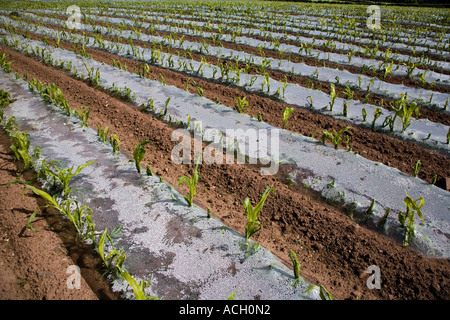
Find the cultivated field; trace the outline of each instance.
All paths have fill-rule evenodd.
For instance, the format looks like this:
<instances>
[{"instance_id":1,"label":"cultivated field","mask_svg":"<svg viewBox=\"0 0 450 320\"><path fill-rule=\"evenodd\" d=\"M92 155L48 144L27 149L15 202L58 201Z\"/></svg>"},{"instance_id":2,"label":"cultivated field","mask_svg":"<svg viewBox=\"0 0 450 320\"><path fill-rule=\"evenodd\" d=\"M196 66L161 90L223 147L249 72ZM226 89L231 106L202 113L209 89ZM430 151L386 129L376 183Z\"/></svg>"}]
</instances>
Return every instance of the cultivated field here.
<instances>
[{"instance_id":1,"label":"cultivated field","mask_svg":"<svg viewBox=\"0 0 450 320\"><path fill-rule=\"evenodd\" d=\"M172 299L176 300L231 299L450 299L450 252L450 9L274 2L149 1L145 2L70 2L0 1L0 115L1 131L0 230L2 234L2 262L23 271L4 271L5 283L0 291L4 299L79 299ZM57 231L66 250L61 257L49 258L43 234L50 237Z\"/></svg>"}]
</instances>

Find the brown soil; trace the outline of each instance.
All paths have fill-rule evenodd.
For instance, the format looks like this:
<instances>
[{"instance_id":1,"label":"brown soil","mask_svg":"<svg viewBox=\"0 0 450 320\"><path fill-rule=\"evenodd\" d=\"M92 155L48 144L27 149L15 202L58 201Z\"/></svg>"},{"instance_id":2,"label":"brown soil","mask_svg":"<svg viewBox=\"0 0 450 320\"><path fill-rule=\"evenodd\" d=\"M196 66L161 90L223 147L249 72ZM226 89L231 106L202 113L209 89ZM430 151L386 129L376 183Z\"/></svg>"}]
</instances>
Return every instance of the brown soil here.
<instances>
[{"instance_id":1,"label":"brown soil","mask_svg":"<svg viewBox=\"0 0 450 320\"><path fill-rule=\"evenodd\" d=\"M295 250L301 264L301 273L308 280L323 285L338 299L450 299L450 261L425 257L409 248L404 248L393 240L383 237L376 230L356 224L343 210L323 202L313 194L285 185L283 171L277 176L261 176L258 168L247 165L203 165L199 167L200 177L195 203L204 208L211 208L213 215L238 232L244 233L243 199L248 196L254 205L268 184L274 186L275 194L269 196L260 218L263 228L259 233L255 234L254 239L280 257L287 266L292 265L288 256L289 250ZM176 143L170 140L174 129L151 115L139 111L133 106L69 76L63 71L50 67L2 46L0 51L8 53L8 61L13 60L12 69L21 76L25 73L45 83L54 83L61 89L72 108L91 107L89 125L93 128L110 126L110 131L119 137L121 150L131 153L135 144L149 138L153 142L147 145L147 152L143 164L150 165L154 172L175 187L179 176L192 174L193 165L176 165L171 162L171 152ZM235 92L227 91L224 87L198 79L198 83L205 89L205 95L220 95L225 100L234 100ZM381 267L382 286L380 290L369 290L366 285L368 267L374 264ZM269 113L276 106L282 108L282 104L266 98L248 95L253 105L267 106L262 117L270 120ZM167 82L180 83L185 87L185 76L162 69L154 69L157 73L162 73ZM315 123L325 121L323 117L305 112L290 123L297 125L302 118L318 117ZM88 51L97 59L107 62L111 60L108 54L96 51ZM397 140L381 142L391 138L383 137L378 142L380 147L373 150L389 149L389 144ZM439 158L437 154L430 153L424 161ZM443 171L448 160L444 157L444 162L436 167ZM402 148L411 148L410 144L402 142ZM179 191L186 193L184 185ZM362 148L369 153L370 147ZM126 60L130 68L131 60Z\"/></svg>"}]
</instances>

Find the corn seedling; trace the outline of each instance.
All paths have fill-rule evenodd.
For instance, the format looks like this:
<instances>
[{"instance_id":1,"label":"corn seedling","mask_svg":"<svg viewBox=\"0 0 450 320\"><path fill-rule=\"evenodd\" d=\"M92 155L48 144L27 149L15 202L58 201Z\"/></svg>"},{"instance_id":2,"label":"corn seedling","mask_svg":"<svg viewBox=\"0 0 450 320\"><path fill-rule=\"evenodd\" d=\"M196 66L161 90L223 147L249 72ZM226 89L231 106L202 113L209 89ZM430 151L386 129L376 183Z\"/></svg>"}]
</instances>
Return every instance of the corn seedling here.
<instances>
[{"instance_id":1,"label":"corn seedling","mask_svg":"<svg viewBox=\"0 0 450 320\"><path fill-rule=\"evenodd\" d=\"M337 132L333 129L334 134L324 129L323 131L322 129L323 134L322 137L322 141L325 145L325 140L329 140L337 150L339 146L344 140L344 138L342 135L352 127L347 127L343 129L341 131Z\"/></svg>"},{"instance_id":2,"label":"corn seedling","mask_svg":"<svg viewBox=\"0 0 450 320\"><path fill-rule=\"evenodd\" d=\"M419 171L422 164L420 160L419 160L415 163L414 168L414 177L417 177Z\"/></svg>"},{"instance_id":3,"label":"corn seedling","mask_svg":"<svg viewBox=\"0 0 450 320\"><path fill-rule=\"evenodd\" d=\"M374 198L371 202L371 203L367 211L366 212L367 215L372 215L374 211L375 200Z\"/></svg>"},{"instance_id":4,"label":"corn seedling","mask_svg":"<svg viewBox=\"0 0 450 320\"><path fill-rule=\"evenodd\" d=\"M154 175L151 169L150 165L147 165L146 172L148 176L153 176Z\"/></svg>"},{"instance_id":5,"label":"corn seedling","mask_svg":"<svg viewBox=\"0 0 450 320\"><path fill-rule=\"evenodd\" d=\"M0 90L0 108L8 106L11 103L15 101L15 99L10 99L10 93L6 91L2 90Z\"/></svg>"},{"instance_id":6,"label":"corn seedling","mask_svg":"<svg viewBox=\"0 0 450 320\"><path fill-rule=\"evenodd\" d=\"M335 105L335 99L336 101L337 95L335 90L335 86L334 84L330 84L330 92L331 100L329 104L330 108L330 111L334 110L333 109L334 103Z\"/></svg>"},{"instance_id":7,"label":"corn seedling","mask_svg":"<svg viewBox=\"0 0 450 320\"><path fill-rule=\"evenodd\" d=\"M30 189L31 190L37 195L44 199L46 201L47 205L40 207L35 211L33 213L29 218L26 223L26 228L34 232L36 232L36 230L31 227L31 223L32 221L35 217L38 211L42 209L43 208L52 207L58 210L59 211L61 211L61 208L59 204L56 199L56 195L52 196L49 195L49 194L42 190L36 188L30 185L26 184L24 188L23 187L22 195L23 195L26 188Z\"/></svg>"},{"instance_id":8,"label":"corn seedling","mask_svg":"<svg viewBox=\"0 0 450 320\"><path fill-rule=\"evenodd\" d=\"M382 114L382 109L380 108L376 108L374 111L374 117L372 123L372 131L375 131L375 125L376 121L383 113Z\"/></svg>"},{"instance_id":9,"label":"corn seedling","mask_svg":"<svg viewBox=\"0 0 450 320\"><path fill-rule=\"evenodd\" d=\"M92 210L86 206L80 206L76 200L71 199L63 201L60 207L63 214L70 220L77 230L77 234L80 238L83 241L88 239L95 240L95 225L92 220L91 216ZM72 210L72 204L76 207Z\"/></svg>"},{"instance_id":10,"label":"corn seedling","mask_svg":"<svg viewBox=\"0 0 450 320\"><path fill-rule=\"evenodd\" d=\"M398 219L402 226L405 227L405 233L403 243L404 248L409 245L411 241L414 234L414 218L416 213L422 220L422 224L424 222L424 218L421 209L424 204L424 200L421 196L418 200L414 200L405 192L407 196L403 199L406 206L406 213L399 212Z\"/></svg>"},{"instance_id":11,"label":"corn seedling","mask_svg":"<svg viewBox=\"0 0 450 320\"><path fill-rule=\"evenodd\" d=\"M132 288L134 294L136 298L136 300L159 300L159 298L155 296L150 296L146 295L145 290L145 288L149 287L151 283L150 278L147 282L143 280L142 279L139 283L126 271L122 271L120 274L123 280L124 278Z\"/></svg>"},{"instance_id":12,"label":"corn seedling","mask_svg":"<svg viewBox=\"0 0 450 320\"><path fill-rule=\"evenodd\" d=\"M184 198L190 207L194 206L193 205L193 199L196 193L196 186L199 178L198 171L198 166L199 162L198 161L195 167L194 172L191 178L190 178L186 176L180 177L178 182L178 186L181 186L185 181L189 188L189 196L184 195Z\"/></svg>"},{"instance_id":13,"label":"corn seedling","mask_svg":"<svg viewBox=\"0 0 450 320\"><path fill-rule=\"evenodd\" d=\"M298 260L295 252L291 250L289 252L289 258L290 258L293 265L294 274L295 280L301 279L300 278L300 264Z\"/></svg>"},{"instance_id":14,"label":"corn seedling","mask_svg":"<svg viewBox=\"0 0 450 320\"><path fill-rule=\"evenodd\" d=\"M344 101L343 104L343 116L346 117L348 116L348 108L347 101Z\"/></svg>"},{"instance_id":15,"label":"corn seedling","mask_svg":"<svg viewBox=\"0 0 450 320\"><path fill-rule=\"evenodd\" d=\"M82 127L88 127L88 120L90 112L90 108L85 106L83 106L82 109L78 110L75 110L74 115L82 121L81 124Z\"/></svg>"},{"instance_id":16,"label":"corn seedling","mask_svg":"<svg viewBox=\"0 0 450 320\"><path fill-rule=\"evenodd\" d=\"M261 198L257 205L253 208L248 197L244 200L243 205L244 203L245 213L248 221L246 224L245 228L246 240L248 240L251 236L257 232L262 228L262 224L258 220L259 215L263 207L265 201L270 193L270 191L274 192L273 186L268 186L261 197Z\"/></svg>"},{"instance_id":17,"label":"corn seedling","mask_svg":"<svg viewBox=\"0 0 450 320\"><path fill-rule=\"evenodd\" d=\"M202 88L196 83L197 82L193 80L194 86L196 87L198 95L202 97L204 96L204 92Z\"/></svg>"},{"instance_id":18,"label":"corn seedling","mask_svg":"<svg viewBox=\"0 0 450 320\"><path fill-rule=\"evenodd\" d=\"M7 61L6 58L6 53L3 53L0 57L0 65L1 67L5 72L10 73L12 71L11 66L12 61Z\"/></svg>"},{"instance_id":19,"label":"corn seedling","mask_svg":"<svg viewBox=\"0 0 450 320\"><path fill-rule=\"evenodd\" d=\"M431 184L434 185L435 185L435 184L437 180L437 174L435 174L432 178Z\"/></svg>"},{"instance_id":20,"label":"corn seedling","mask_svg":"<svg viewBox=\"0 0 450 320\"><path fill-rule=\"evenodd\" d=\"M101 129L101 127L99 124L97 127L97 135L98 135L100 140L104 143L108 142L107 141L107 137L109 132L109 127L104 128L106 129Z\"/></svg>"},{"instance_id":21,"label":"corn seedling","mask_svg":"<svg viewBox=\"0 0 450 320\"><path fill-rule=\"evenodd\" d=\"M85 168L90 165L94 163L94 161L88 161L86 164L78 166L73 172L75 166L69 167L71 168L67 167L63 169L59 168L54 162L50 163L56 170L56 172L49 169L47 173L51 175L54 179L54 180L60 184L64 197L67 198L71 190L69 184L72 178L76 176Z\"/></svg>"},{"instance_id":22,"label":"corn seedling","mask_svg":"<svg viewBox=\"0 0 450 320\"><path fill-rule=\"evenodd\" d=\"M146 150L145 149L145 145L151 142L150 140L145 140L137 145L134 149L133 152L133 157L136 168L139 173L141 172L141 164L140 164L143 159L145 155Z\"/></svg>"},{"instance_id":23,"label":"corn seedling","mask_svg":"<svg viewBox=\"0 0 450 320\"><path fill-rule=\"evenodd\" d=\"M331 293L322 285L320 287L320 291L319 295L322 301L323 300L333 300L333 297Z\"/></svg>"},{"instance_id":24,"label":"corn seedling","mask_svg":"<svg viewBox=\"0 0 450 320\"><path fill-rule=\"evenodd\" d=\"M239 97L235 97L235 99L236 103L235 103L237 111L240 113L242 113L246 107L248 111L249 106L249 102L247 100L246 102L246 97L241 98Z\"/></svg>"},{"instance_id":25,"label":"corn seedling","mask_svg":"<svg viewBox=\"0 0 450 320\"><path fill-rule=\"evenodd\" d=\"M235 296L237 292L241 293L241 291L239 290L237 290L233 292L228 296L227 300L234 300L235 298Z\"/></svg>"},{"instance_id":26,"label":"corn seedling","mask_svg":"<svg viewBox=\"0 0 450 320\"><path fill-rule=\"evenodd\" d=\"M262 122L263 120L261 112L259 110L258 115L258 122Z\"/></svg>"},{"instance_id":27,"label":"corn seedling","mask_svg":"<svg viewBox=\"0 0 450 320\"><path fill-rule=\"evenodd\" d=\"M282 126L284 130L287 124L288 119L291 114L292 113L294 112L294 108L288 108L288 107L284 109L283 114L283 124Z\"/></svg>"},{"instance_id":28,"label":"corn seedling","mask_svg":"<svg viewBox=\"0 0 450 320\"><path fill-rule=\"evenodd\" d=\"M98 243L98 249L97 247L98 252L104 263L107 269L103 275L103 276L108 273L113 273L117 277L124 272L123 265L126 258L126 254L125 254L124 250L119 250L114 247L113 241L111 236L107 233L107 229L106 227ZM109 240L112 249L105 255L105 240Z\"/></svg>"},{"instance_id":29,"label":"corn seedling","mask_svg":"<svg viewBox=\"0 0 450 320\"><path fill-rule=\"evenodd\" d=\"M89 82L97 86L101 85L100 84L99 79L100 81L100 73L98 67L97 69L94 73L94 67L90 68L88 67L84 61L83 62L83 63L88 74L88 78Z\"/></svg>"},{"instance_id":30,"label":"corn seedling","mask_svg":"<svg viewBox=\"0 0 450 320\"><path fill-rule=\"evenodd\" d=\"M284 82L281 82L282 86L282 96L284 99L285 95L285 92L286 88L289 86L286 75L284 78L285 79Z\"/></svg>"},{"instance_id":31,"label":"corn seedling","mask_svg":"<svg viewBox=\"0 0 450 320\"><path fill-rule=\"evenodd\" d=\"M264 72L264 77L265 79L262 85L262 89L264 88L264 84L267 84L267 92L271 91L270 90L270 81L269 74L266 72Z\"/></svg>"},{"instance_id":32,"label":"corn seedling","mask_svg":"<svg viewBox=\"0 0 450 320\"><path fill-rule=\"evenodd\" d=\"M346 86L343 92L344 98L347 99L351 99L349 100L353 99L354 93L355 92L351 90L350 87Z\"/></svg>"},{"instance_id":33,"label":"corn seedling","mask_svg":"<svg viewBox=\"0 0 450 320\"><path fill-rule=\"evenodd\" d=\"M5 129L5 131L9 133L12 137L10 148L14 152L15 156L18 161L22 160L24 164L23 170L27 170L32 164L31 156L29 155L30 139L30 135L26 132L22 132L16 129Z\"/></svg>"},{"instance_id":34,"label":"corn seedling","mask_svg":"<svg viewBox=\"0 0 450 320\"><path fill-rule=\"evenodd\" d=\"M415 112L418 116L420 107L418 106L416 102L412 102L409 107L407 105L405 96L403 95L401 101L400 99L399 105L396 109L394 106L395 114L398 118L399 117L402 123L402 131L400 132L405 132L405 131L410 125L412 121L411 117L414 112Z\"/></svg>"},{"instance_id":35,"label":"corn seedling","mask_svg":"<svg viewBox=\"0 0 450 320\"><path fill-rule=\"evenodd\" d=\"M363 122L366 122L367 116L367 112L365 108L363 108L362 111Z\"/></svg>"},{"instance_id":36,"label":"corn seedling","mask_svg":"<svg viewBox=\"0 0 450 320\"><path fill-rule=\"evenodd\" d=\"M120 142L116 134L111 134L110 137L110 143L113 149L113 153L116 154L119 150L120 152Z\"/></svg>"}]
</instances>

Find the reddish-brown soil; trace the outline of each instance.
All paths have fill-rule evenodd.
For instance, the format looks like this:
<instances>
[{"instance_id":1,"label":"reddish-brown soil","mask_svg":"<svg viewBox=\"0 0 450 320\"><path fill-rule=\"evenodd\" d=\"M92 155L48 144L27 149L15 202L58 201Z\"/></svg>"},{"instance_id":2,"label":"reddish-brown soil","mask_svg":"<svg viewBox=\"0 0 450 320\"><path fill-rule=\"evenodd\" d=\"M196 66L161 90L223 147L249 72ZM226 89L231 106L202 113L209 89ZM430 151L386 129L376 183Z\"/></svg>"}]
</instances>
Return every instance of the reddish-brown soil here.
<instances>
[{"instance_id":1,"label":"reddish-brown soil","mask_svg":"<svg viewBox=\"0 0 450 320\"><path fill-rule=\"evenodd\" d=\"M286 265L291 266L288 251L294 249L301 264L301 273L306 279L325 286L336 299L450 299L450 261L425 257L419 253L379 234L376 230L358 224L348 216L344 210L325 203L315 195L304 190L290 187L284 182L283 167L278 176L261 176L258 168L247 165L203 165L199 167L200 176L195 203L204 208L211 208L213 215L235 230L243 234L245 221L242 202L246 196L255 204L267 185L273 185L276 193L268 197L260 218L263 228L260 232L254 235L254 239L280 257ZM176 186L179 176L192 174L193 165L174 165L171 160L171 152L176 143L170 140L174 129L151 115L139 111L136 107L115 98L79 80L71 78L66 72L49 66L2 46L0 52L6 52L13 70L21 76L26 73L29 79L34 78L45 83L54 83L61 89L72 108L90 107L89 125L93 128L108 126L119 138L122 150L131 153L135 145L145 139L149 139L153 142L147 145L147 151L143 164L148 165L167 182ZM424 153L422 161L437 161L433 170L448 171L448 159L413 145L382 135L377 139L373 133L356 127L351 136L356 145L361 139L360 154L367 156L372 153L381 160L386 156L389 162L402 162L411 155L404 151L398 161L392 156L397 150L419 150ZM290 120L290 130L300 130L299 121L311 122L308 134L327 125L333 128L346 125L328 118L299 109L296 116ZM278 125L273 114L279 114L285 105L262 96L245 94L252 105L252 112L262 111L264 119ZM218 97L225 105L233 105L235 96L244 94L236 89L197 79L208 98ZM185 87L187 76L153 67L151 77L159 78L160 72L169 84ZM368 289L366 285L368 274L366 270L371 264L381 267L381 289ZM110 63L112 55L90 49L94 59ZM114 57L128 64L130 70L134 64L131 60ZM417 160L416 154L407 160L413 164ZM378 148L368 145L371 140ZM186 193L186 188L182 187L179 191Z\"/></svg>"}]
</instances>

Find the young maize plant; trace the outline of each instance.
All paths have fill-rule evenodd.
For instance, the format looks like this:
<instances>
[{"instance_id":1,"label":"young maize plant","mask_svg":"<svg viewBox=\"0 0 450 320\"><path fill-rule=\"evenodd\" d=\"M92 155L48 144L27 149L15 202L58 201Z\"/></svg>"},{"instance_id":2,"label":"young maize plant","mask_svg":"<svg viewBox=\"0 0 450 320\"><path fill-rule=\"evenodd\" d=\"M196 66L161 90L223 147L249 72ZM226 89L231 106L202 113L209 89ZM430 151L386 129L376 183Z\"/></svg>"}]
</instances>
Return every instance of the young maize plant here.
<instances>
[{"instance_id":1,"label":"young maize plant","mask_svg":"<svg viewBox=\"0 0 450 320\"><path fill-rule=\"evenodd\" d=\"M11 66L12 61L7 61L6 58L6 53L3 53L0 57L0 66L5 72L10 73L12 71Z\"/></svg>"},{"instance_id":2,"label":"young maize plant","mask_svg":"<svg viewBox=\"0 0 450 320\"><path fill-rule=\"evenodd\" d=\"M49 85L45 85L40 82L34 79L27 83L31 91L37 90L41 96L46 102L51 103L55 105L61 109L65 114L70 116L72 113L70 106L68 102L65 98L61 90L53 83Z\"/></svg>"},{"instance_id":3,"label":"young maize plant","mask_svg":"<svg viewBox=\"0 0 450 320\"><path fill-rule=\"evenodd\" d=\"M120 142L116 134L111 134L110 137L110 143L113 149L113 153L115 154L120 151Z\"/></svg>"},{"instance_id":4,"label":"young maize plant","mask_svg":"<svg viewBox=\"0 0 450 320\"><path fill-rule=\"evenodd\" d=\"M89 69L84 60L83 63L88 74L88 79L90 82L91 83L97 86L99 85L100 73L98 68L94 74L94 67L93 67Z\"/></svg>"},{"instance_id":5,"label":"young maize plant","mask_svg":"<svg viewBox=\"0 0 450 320\"><path fill-rule=\"evenodd\" d=\"M288 121L289 116L294 112L294 108L291 107L291 108L288 107L284 109L283 114L283 123L282 128L285 129Z\"/></svg>"},{"instance_id":6,"label":"young maize plant","mask_svg":"<svg viewBox=\"0 0 450 320\"><path fill-rule=\"evenodd\" d=\"M380 108L376 108L374 111L374 117L372 123L372 131L375 131L375 125L376 121L383 113L382 114L382 109Z\"/></svg>"},{"instance_id":7,"label":"young maize plant","mask_svg":"<svg viewBox=\"0 0 450 320\"><path fill-rule=\"evenodd\" d=\"M82 127L88 127L88 120L90 112L90 108L86 106L82 106L83 107L79 110L75 110L74 112L74 115L82 121L81 124Z\"/></svg>"},{"instance_id":8,"label":"young maize plant","mask_svg":"<svg viewBox=\"0 0 450 320\"><path fill-rule=\"evenodd\" d=\"M240 113L242 113L246 107L247 111L249 107L249 103L250 102L246 101L246 97L241 98L239 97L235 97L235 102L236 100L235 106L236 104L236 110Z\"/></svg>"},{"instance_id":9,"label":"young maize plant","mask_svg":"<svg viewBox=\"0 0 450 320\"><path fill-rule=\"evenodd\" d=\"M184 198L190 207L194 206L193 205L193 199L196 193L196 186L199 179L198 170L198 166L199 162L198 161L195 167L194 172L191 178L190 178L186 176L180 177L179 180L178 186L181 186L185 181L189 188L189 196L184 195Z\"/></svg>"},{"instance_id":10,"label":"young maize plant","mask_svg":"<svg viewBox=\"0 0 450 320\"><path fill-rule=\"evenodd\" d=\"M333 297L331 293L322 285L319 286L315 285L311 285L303 292L305 293L309 293L313 290L318 288L319 290L319 296L321 299L322 300L333 300Z\"/></svg>"},{"instance_id":11,"label":"young maize plant","mask_svg":"<svg viewBox=\"0 0 450 320\"><path fill-rule=\"evenodd\" d=\"M346 117L348 116L348 108L347 101L344 100L343 105L343 116Z\"/></svg>"},{"instance_id":12,"label":"young maize plant","mask_svg":"<svg viewBox=\"0 0 450 320\"><path fill-rule=\"evenodd\" d=\"M98 135L100 140L104 143L106 143L108 134L109 132L109 127L104 128L106 129L101 129L101 127L98 123L97 128L97 135Z\"/></svg>"},{"instance_id":13,"label":"young maize plant","mask_svg":"<svg viewBox=\"0 0 450 320\"><path fill-rule=\"evenodd\" d=\"M106 275L108 273L112 273L117 279L124 271L123 264L126 258L126 254L124 250L120 250L114 247L113 239L112 239L111 235L107 233L107 229L106 227L103 233L99 240L97 250L104 263L106 267L106 271L104 272L102 276ZM108 240L112 248L105 256L105 241Z\"/></svg>"},{"instance_id":14,"label":"young maize plant","mask_svg":"<svg viewBox=\"0 0 450 320\"><path fill-rule=\"evenodd\" d=\"M382 218L378 224L379 229L380 228L384 226L387 220L387 218L390 212L391 208L387 208Z\"/></svg>"},{"instance_id":15,"label":"young maize plant","mask_svg":"<svg viewBox=\"0 0 450 320\"><path fill-rule=\"evenodd\" d=\"M150 140L145 140L137 145L134 149L133 152L133 157L136 168L139 173L141 172L141 162L143 159L145 155L146 150L145 149L145 145L151 142Z\"/></svg>"},{"instance_id":16,"label":"young maize plant","mask_svg":"<svg viewBox=\"0 0 450 320\"><path fill-rule=\"evenodd\" d=\"M24 188L23 189L22 193L23 195L26 188L27 188L31 190L37 195L44 199L46 201L47 205L40 207L35 211L33 213L28 220L26 224L27 229L32 230L30 231L36 232L36 230L31 227L31 223L32 221L35 217L38 211L39 211L43 208L52 207L58 210L59 211L61 211L61 207L56 199L57 195L50 196L49 194L42 190L36 188L30 185L25 184Z\"/></svg>"},{"instance_id":17,"label":"young maize plant","mask_svg":"<svg viewBox=\"0 0 450 320\"><path fill-rule=\"evenodd\" d=\"M282 86L282 97L284 100L286 88L290 85L288 82L287 78L288 77L284 76L284 83L283 81L281 82Z\"/></svg>"},{"instance_id":18,"label":"young maize plant","mask_svg":"<svg viewBox=\"0 0 450 320\"><path fill-rule=\"evenodd\" d=\"M415 163L414 168L414 177L417 177L418 175L418 173L422 164L420 160L419 160Z\"/></svg>"},{"instance_id":19,"label":"young maize plant","mask_svg":"<svg viewBox=\"0 0 450 320\"><path fill-rule=\"evenodd\" d=\"M410 125L412 121L411 117L414 112L417 115L419 115L419 111L420 109L419 104L418 106L416 102L411 103L409 107L408 107L406 102L402 97L402 100L399 107L398 108L394 108L396 117L399 117L402 123L402 131L400 132L405 132L405 131Z\"/></svg>"},{"instance_id":20,"label":"young maize plant","mask_svg":"<svg viewBox=\"0 0 450 320\"><path fill-rule=\"evenodd\" d=\"M330 111L334 110L333 109L334 103L335 105L335 101L337 97L337 95L335 89L335 85L331 83L330 86L330 92L331 100L329 104L330 108Z\"/></svg>"},{"instance_id":21,"label":"young maize plant","mask_svg":"<svg viewBox=\"0 0 450 320\"><path fill-rule=\"evenodd\" d=\"M424 204L424 200L422 196L416 200L413 200L405 191L406 195L404 202L406 206L406 213L399 212L398 219L401 224L405 229L405 233L403 243L404 248L409 245L411 241L414 234L414 219L416 214L422 219L422 223L424 222L424 218L421 209Z\"/></svg>"},{"instance_id":22,"label":"young maize plant","mask_svg":"<svg viewBox=\"0 0 450 320\"><path fill-rule=\"evenodd\" d=\"M10 93L6 91L2 90L0 90L0 108L8 106L11 103L15 101L17 100L15 99L10 99Z\"/></svg>"},{"instance_id":23,"label":"young maize plant","mask_svg":"<svg viewBox=\"0 0 450 320\"><path fill-rule=\"evenodd\" d=\"M45 173L48 174L54 178L54 182L58 182L60 185L61 190L62 188L62 193L66 200L71 190L69 184L72 178L78 175L83 169L92 164L96 162L92 161L88 161L86 164L78 166L73 172L74 166L62 169L57 166L55 162L51 162L50 165L56 169L56 172L52 170L49 170Z\"/></svg>"},{"instance_id":24,"label":"young maize plant","mask_svg":"<svg viewBox=\"0 0 450 320\"><path fill-rule=\"evenodd\" d=\"M72 222L75 227L77 231L77 235L80 239L82 241L89 239L93 241L95 240L95 225L93 222L91 217L92 211L89 207L85 206L80 206L77 200L71 199L63 201L60 207L62 213ZM72 203L75 207L72 211L71 207L73 206Z\"/></svg>"},{"instance_id":25,"label":"young maize plant","mask_svg":"<svg viewBox=\"0 0 450 320\"><path fill-rule=\"evenodd\" d=\"M262 114L259 110L258 112L258 117L257 115L258 122L262 122L263 121Z\"/></svg>"},{"instance_id":26,"label":"young maize plant","mask_svg":"<svg viewBox=\"0 0 450 320\"><path fill-rule=\"evenodd\" d=\"M337 150L339 146L344 140L343 133L344 133L350 129L352 128L348 126L341 130L342 131L337 132L333 129L334 134L324 129L325 130L321 130L323 133L321 140L322 139L323 144L325 144L325 140L327 140L331 142L335 148Z\"/></svg>"},{"instance_id":27,"label":"young maize plant","mask_svg":"<svg viewBox=\"0 0 450 320\"><path fill-rule=\"evenodd\" d=\"M294 276L295 278L294 283L295 285L300 278L300 264L294 251L290 250L289 253L289 257L291 260L293 264Z\"/></svg>"},{"instance_id":28,"label":"young maize plant","mask_svg":"<svg viewBox=\"0 0 450 320\"><path fill-rule=\"evenodd\" d=\"M139 283L126 271L122 271L121 274L122 279L125 279L132 288L135 296L137 300L161 300L158 298L159 297L146 295L145 290L145 288L149 287L151 284L150 278L147 282L143 280L142 279Z\"/></svg>"},{"instance_id":29,"label":"young maize plant","mask_svg":"<svg viewBox=\"0 0 450 320\"><path fill-rule=\"evenodd\" d=\"M26 132L22 132L17 129L14 124L13 129L4 129L12 136L10 148L14 152L15 156L18 161L22 160L24 164L22 171L29 169L32 164L32 160L29 154L30 142L30 135Z\"/></svg>"},{"instance_id":30,"label":"young maize plant","mask_svg":"<svg viewBox=\"0 0 450 320\"><path fill-rule=\"evenodd\" d=\"M267 198L270 193L270 191L274 192L273 186L267 186L260 200L257 205L253 208L248 197L243 201L246 216L248 221L245 226L245 232L246 240L248 240L251 236L257 232L262 228L262 224L258 220L259 215Z\"/></svg>"},{"instance_id":31,"label":"young maize plant","mask_svg":"<svg viewBox=\"0 0 450 320\"><path fill-rule=\"evenodd\" d=\"M367 112L365 108L363 108L362 111L363 122L366 122L367 116Z\"/></svg>"},{"instance_id":32,"label":"young maize plant","mask_svg":"<svg viewBox=\"0 0 450 320\"><path fill-rule=\"evenodd\" d=\"M344 98L347 99L352 100L354 95L354 91L351 90L349 86L346 86L343 92Z\"/></svg>"}]
</instances>

